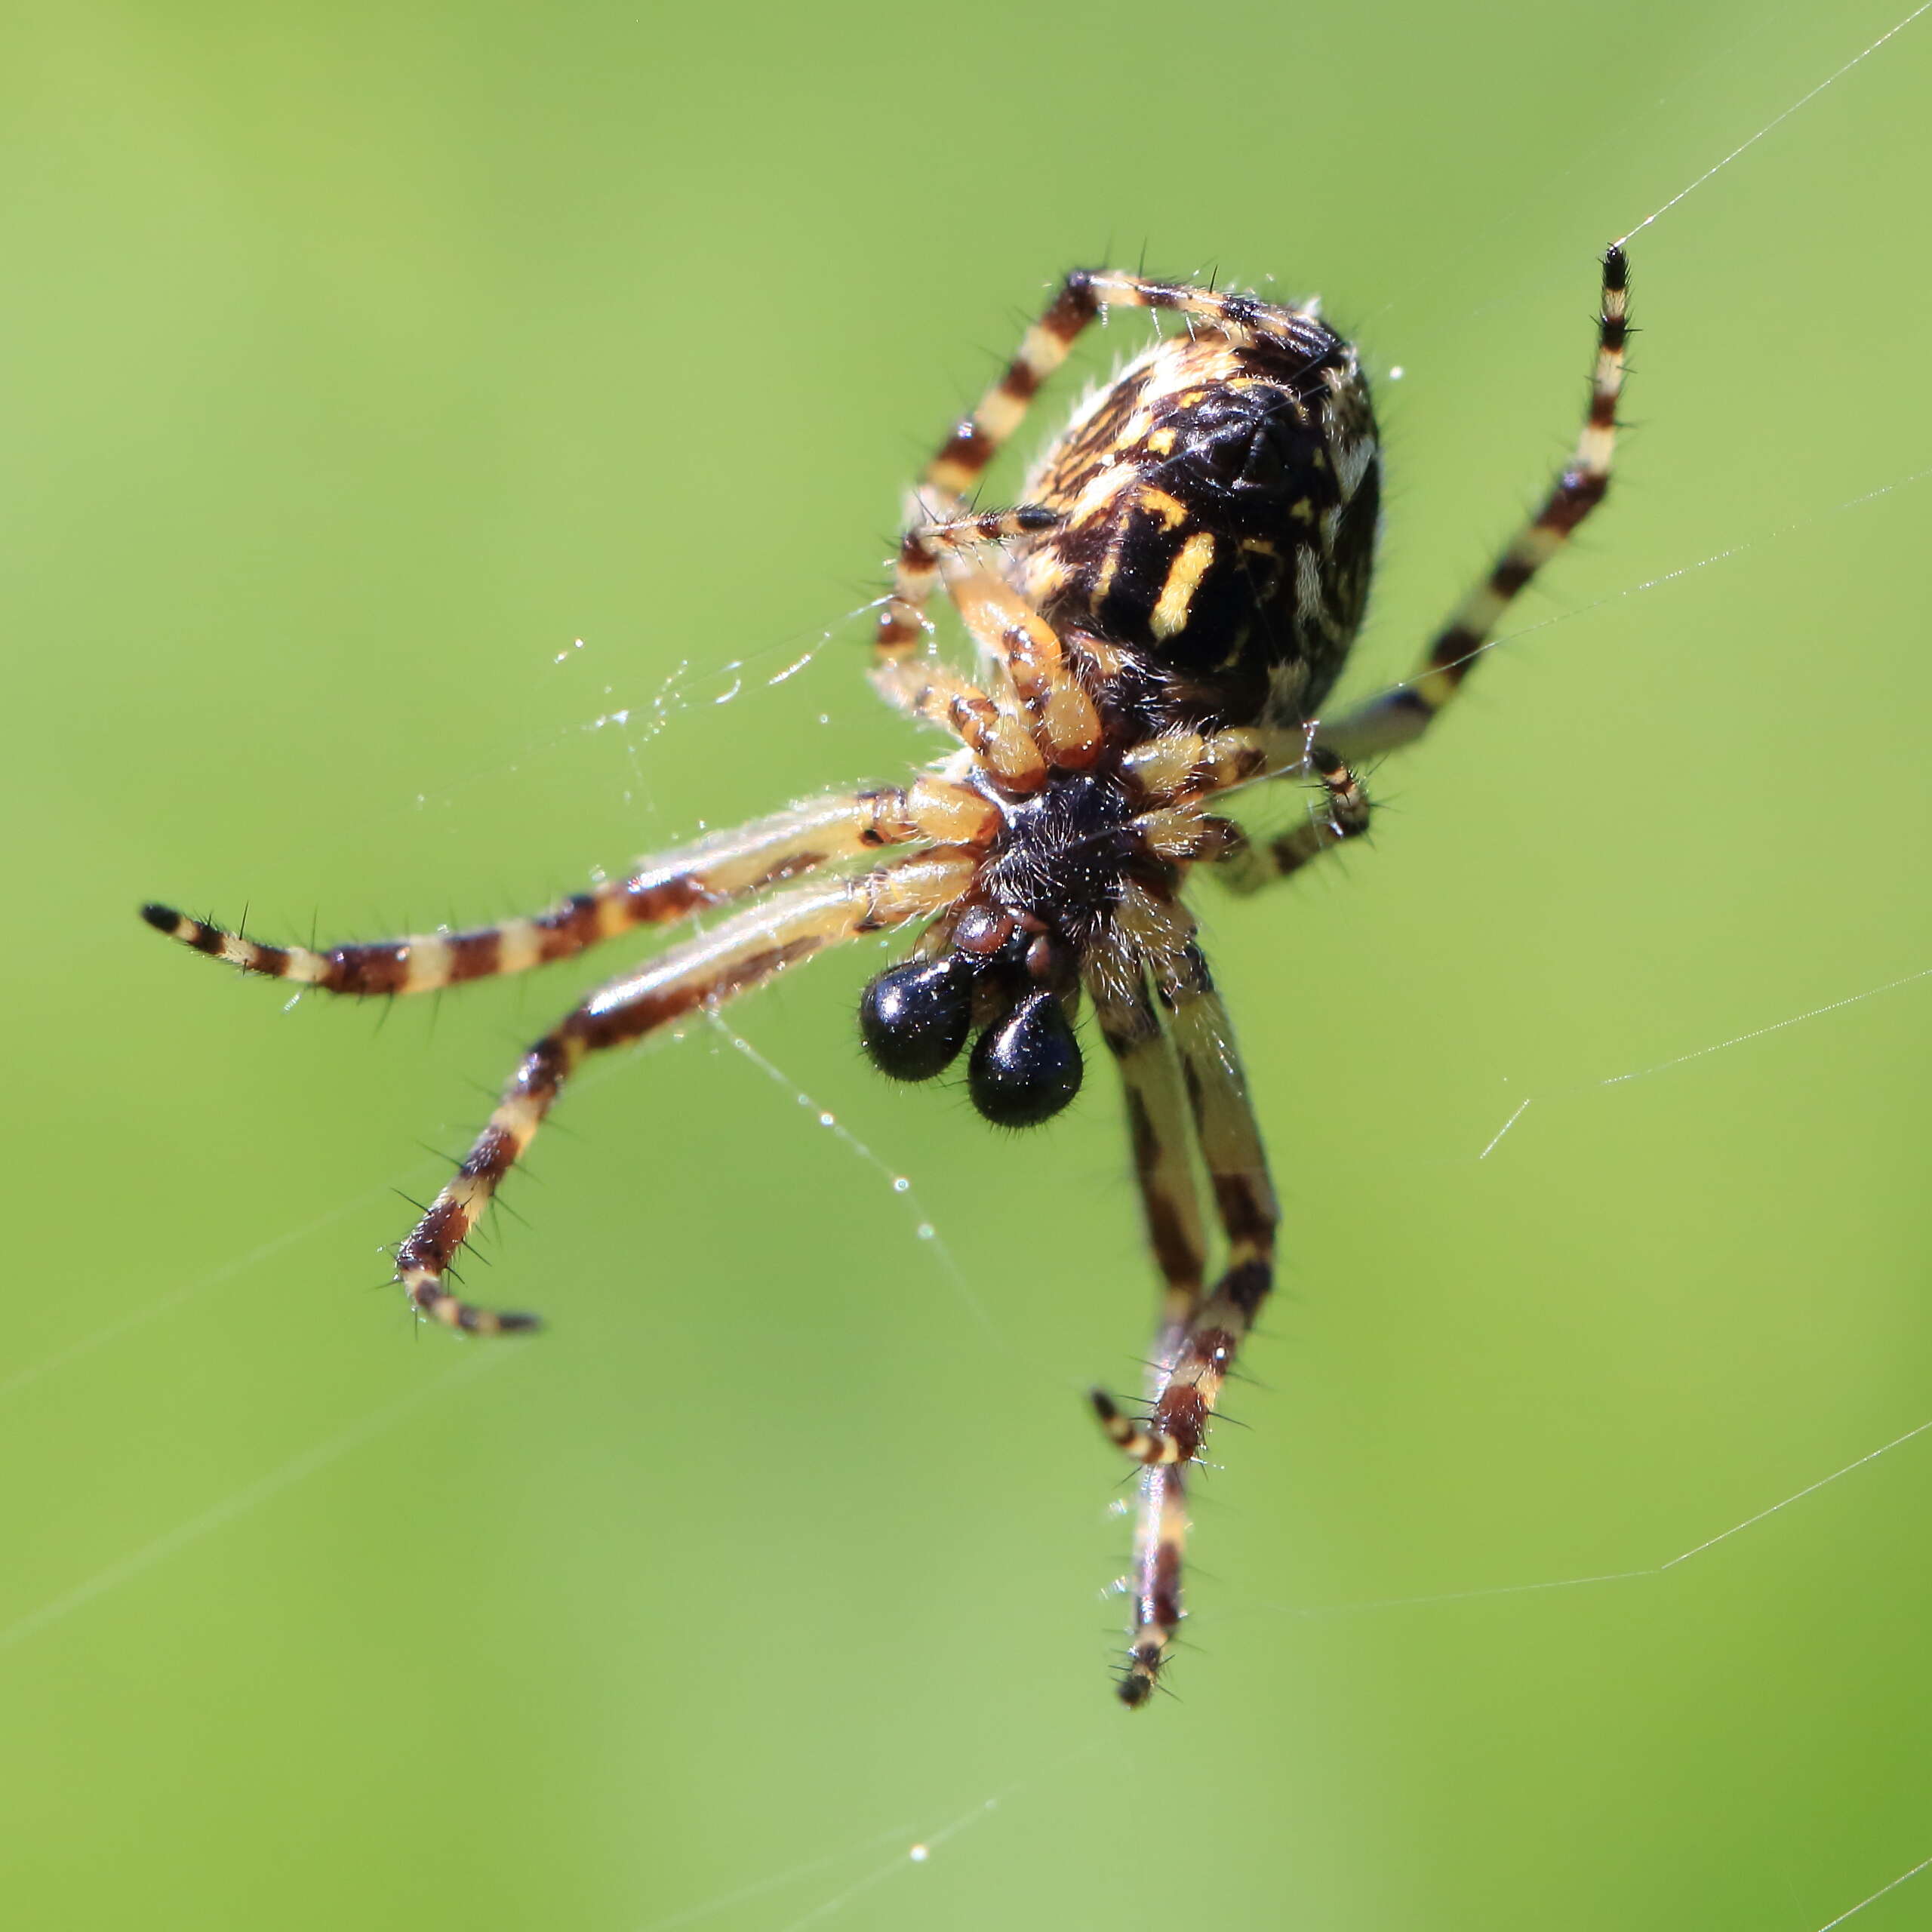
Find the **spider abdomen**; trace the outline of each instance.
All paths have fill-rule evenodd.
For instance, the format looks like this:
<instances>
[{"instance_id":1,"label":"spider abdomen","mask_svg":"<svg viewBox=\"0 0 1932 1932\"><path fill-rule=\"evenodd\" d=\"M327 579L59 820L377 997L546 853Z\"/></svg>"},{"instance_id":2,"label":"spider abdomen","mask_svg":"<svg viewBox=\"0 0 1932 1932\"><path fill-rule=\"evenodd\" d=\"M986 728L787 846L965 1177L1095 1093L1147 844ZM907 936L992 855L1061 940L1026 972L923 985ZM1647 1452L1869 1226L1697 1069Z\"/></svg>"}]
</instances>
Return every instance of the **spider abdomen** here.
<instances>
[{"instance_id":1,"label":"spider abdomen","mask_svg":"<svg viewBox=\"0 0 1932 1932\"><path fill-rule=\"evenodd\" d=\"M1309 316L1295 341L1177 337L1162 343L1122 372L1048 451L1025 488L1026 499L1061 512L1061 524L1014 546L1018 584L1075 651L1085 639L1138 672L1147 721L1295 721L1312 714L1338 675L1363 614L1372 562L1379 497L1376 435L1367 386L1351 346Z\"/></svg>"}]
</instances>

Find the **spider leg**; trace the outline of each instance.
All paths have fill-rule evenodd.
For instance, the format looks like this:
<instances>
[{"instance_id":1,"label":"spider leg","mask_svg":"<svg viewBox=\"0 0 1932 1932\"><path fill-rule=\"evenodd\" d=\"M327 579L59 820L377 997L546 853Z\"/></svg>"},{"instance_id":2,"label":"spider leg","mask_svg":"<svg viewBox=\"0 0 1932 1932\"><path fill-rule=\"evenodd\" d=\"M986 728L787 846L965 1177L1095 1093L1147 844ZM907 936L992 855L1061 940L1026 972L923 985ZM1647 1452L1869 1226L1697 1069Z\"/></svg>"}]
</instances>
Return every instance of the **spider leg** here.
<instances>
[{"instance_id":1,"label":"spider leg","mask_svg":"<svg viewBox=\"0 0 1932 1932\"><path fill-rule=\"evenodd\" d=\"M1048 763L1063 769L1086 769L1098 760L1103 745L1100 720L1093 700L1070 668L1057 631L1004 577L968 559L968 549L1008 536L1052 528L1062 520L1059 513L1033 504L1014 509L916 525L908 538L925 544L970 634L993 665L989 691L976 692L1012 736L998 746L992 774L1008 791L1025 795L1045 783ZM921 715L934 716L937 706L918 690L917 680L934 675L922 657L882 657L874 671L875 682L890 700ZM944 722L954 723L950 700Z\"/></svg>"},{"instance_id":2,"label":"spider leg","mask_svg":"<svg viewBox=\"0 0 1932 1932\"><path fill-rule=\"evenodd\" d=\"M1103 1038L1121 1071L1128 1129L1148 1243L1166 1287L1155 1354L1160 1375L1165 1377L1202 1295L1206 1247L1198 1192L1190 1157L1188 1105L1178 1061L1157 1011L1139 977L1141 969L1137 961L1131 983L1122 986L1118 971L1090 971L1085 979Z\"/></svg>"},{"instance_id":3,"label":"spider leg","mask_svg":"<svg viewBox=\"0 0 1932 1932\"><path fill-rule=\"evenodd\" d=\"M518 972L571 957L605 940L639 927L670 923L697 909L728 903L832 863L883 847L918 842L980 846L989 842L1000 822L997 808L971 787L928 776L907 788L881 787L804 803L645 863L628 876L571 896L544 913L470 930L343 944L324 953L307 947L266 946L158 904L142 908L143 918L180 943L249 971L340 994L383 995L420 992Z\"/></svg>"},{"instance_id":4,"label":"spider leg","mask_svg":"<svg viewBox=\"0 0 1932 1932\"><path fill-rule=\"evenodd\" d=\"M1313 748L1310 728L1242 725L1204 733L1186 728L1161 732L1127 749L1121 760L1121 774L1143 807L1155 807L1201 798L1260 780L1299 774L1309 770Z\"/></svg>"},{"instance_id":5,"label":"spider leg","mask_svg":"<svg viewBox=\"0 0 1932 1932\"><path fill-rule=\"evenodd\" d=\"M1127 753L1122 765L1146 806L1133 822L1149 851L1169 862L1206 862L1221 868L1226 883L1244 893L1296 872L1334 846L1365 833L1371 823L1371 803L1355 771L1308 727L1293 732L1266 728L1238 728L1206 735L1186 731L1165 734ZM1254 848L1239 826L1203 809L1208 799L1241 785L1290 777L1312 776L1322 787L1324 809L1263 848Z\"/></svg>"},{"instance_id":6,"label":"spider leg","mask_svg":"<svg viewBox=\"0 0 1932 1932\"><path fill-rule=\"evenodd\" d=\"M1041 504L1022 504L1005 510L974 513L915 525L909 533L924 543L952 549L1003 541L1015 537L1040 533L1057 528L1066 520L1063 513Z\"/></svg>"},{"instance_id":7,"label":"spider leg","mask_svg":"<svg viewBox=\"0 0 1932 1932\"><path fill-rule=\"evenodd\" d=\"M1077 272L1069 281L1081 284L1088 299L1103 310L1107 306L1177 312L1238 343L1262 340L1317 357L1333 346L1333 337L1319 321L1318 305L1312 302L1299 307L1269 303L1254 296L1189 284L1165 281L1121 270Z\"/></svg>"},{"instance_id":8,"label":"spider leg","mask_svg":"<svg viewBox=\"0 0 1932 1932\"><path fill-rule=\"evenodd\" d=\"M1429 647L1411 681L1321 728L1322 737L1344 757L1355 761L1407 744L1421 735L1460 690L1511 602L1603 499L1608 488L1616 438L1617 408L1625 374L1628 266L1621 247L1612 246L1603 257L1601 300L1590 405L1573 456L1536 515L1513 539L1485 580L1471 592Z\"/></svg>"},{"instance_id":9,"label":"spider leg","mask_svg":"<svg viewBox=\"0 0 1932 1932\"><path fill-rule=\"evenodd\" d=\"M860 876L804 887L746 909L595 992L527 1051L457 1174L435 1198L397 1253L397 1277L418 1312L468 1332L494 1335L534 1327L536 1317L476 1309L448 1291L444 1278L508 1171L523 1154L571 1074L587 1055L631 1042L694 1011L715 1007L811 955L857 937L928 915L955 902L977 877L980 857L970 849L943 848L897 858Z\"/></svg>"},{"instance_id":10,"label":"spider leg","mask_svg":"<svg viewBox=\"0 0 1932 1932\"><path fill-rule=\"evenodd\" d=\"M1089 973L1087 980L1102 1032L1121 1072L1128 1122L1148 1242L1166 1286L1146 1392L1152 1403L1177 1364L1203 1290L1205 1249L1198 1185L1191 1158L1188 1104L1175 1052L1142 980L1143 965L1136 958L1131 984L1122 985L1118 969ZM1180 1567L1186 1524L1184 1470L1179 1463L1145 1467L1141 1472L1131 1574L1133 1613L1128 1667L1119 1684L1123 1700L1137 1706L1151 1694L1171 1633L1181 1621ZM1113 1433L1114 1404L1097 1391L1094 1399L1103 1423Z\"/></svg>"},{"instance_id":11,"label":"spider leg","mask_svg":"<svg viewBox=\"0 0 1932 1932\"><path fill-rule=\"evenodd\" d=\"M1048 762L1080 769L1097 760L1101 747L1100 721L1091 700L1067 667L1059 638L1051 626L1001 579L965 561L968 548L1054 526L1060 513L1032 504L1013 509L914 525L904 541L924 547L935 579L943 571L952 596L974 637L994 664L989 691L927 657L909 651L879 653L872 674L875 689L901 711L950 729L978 755L1004 790L1022 796L1038 791L1046 781Z\"/></svg>"},{"instance_id":12,"label":"spider leg","mask_svg":"<svg viewBox=\"0 0 1932 1932\"><path fill-rule=\"evenodd\" d=\"M1046 778L1045 760L1033 736L1032 724L1008 679L996 682L992 694L930 657L910 655L876 663L872 674L875 688L899 710L952 732L1008 792L1023 794L1038 790Z\"/></svg>"},{"instance_id":13,"label":"spider leg","mask_svg":"<svg viewBox=\"0 0 1932 1932\"><path fill-rule=\"evenodd\" d=\"M875 638L876 661L882 667L910 654L924 629L924 610L939 581L938 554L931 536L932 524L958 516L963 500L1023 419L1032 397L1064 361L1073 343L1100 311L1086 290L1083 272L1069 275L1039 318L1027 328L1017 353L968 416L956 425L921 475L896 563L893 591L880 611Z\"/></svg>"},{"instance_id":14,"label":"spider leg","mask_svg":"<svg viewBox=\"0 0 1932 1932\"><path fill-rule=\"evenodd\" d=\"M1225 1272L1191 1321L1181 1361L1161 1390L1155 1423L1157 1431L1186 1447L1184 1456L1164 1451L1162 1460L1186 1460L1196 1452L1226 1371L1272 1285L1274 1246L1278 1211L1266 1158L1227 1014L1198 945L1189 941L1177 958L1158 965L1159 994L1171 1025L1217 1216L1228 1248Z\"/></svg>"},{"instance_id":15,"label":"spider leg","mask_svg":"<svg viewBox=\"0 0 1932 1932\"><path fill-rule=\"evenodd\" d=\"M1143 814L1138 823L1150 848L1165 857L1201 860L1216 866L1217 875L1234 891L1247 895L1278 879L1292 876L1325 853L1368 832L1371 820L1371 804L1352 769L1322 744L1310 746L1306 764L1322 786L1321 808L1311 810L1304 821L1259 848L1251 844L1238 826L1203 812L1196 798Z\"/></svg>"},{"instance_id":16,"label":"spider leg","mask_svg":"<svg viewBox=\"0 0 1932 1932\"><path fill-rule=\"evenodd\" d=\"M1144 1481L1136 1540L1136 1589L1130 1663L1121 1695L1131 1705L1149 1697L1183 1614L1181 1579L1186 1526L1182 1472L1198 1457L1217 1399L1240 1346L1272 1288L1278 1204L1226 1015L1198 949L1190 940L1177 953L1154 956L1154 979L1177 1048L1198 1141L1228 1251L1226 1268L1213 1291L1195 1307L1156 1391L1149 1422L1136 1424L1098 1394L1094 1404L1110 1438L1152 1476L1173 1475L1174 1481Z\"/></svg>"},{"instance_id":17,"label":"spider leg","mask_svg":"<svg viewBox=\"0 0 1932 1932\"><path fill-rule=\"evenodd\" d=\"M1103 730L1094 703L1069 667L1058 633L1005 579L973 564L955 547L942 554L941 568L949 596L975 641L1000 664L1034 720L1036 738L1048 760L1060 768L1083 770L1095 764L1103 751Z\"/></svg>"}]
</instances>

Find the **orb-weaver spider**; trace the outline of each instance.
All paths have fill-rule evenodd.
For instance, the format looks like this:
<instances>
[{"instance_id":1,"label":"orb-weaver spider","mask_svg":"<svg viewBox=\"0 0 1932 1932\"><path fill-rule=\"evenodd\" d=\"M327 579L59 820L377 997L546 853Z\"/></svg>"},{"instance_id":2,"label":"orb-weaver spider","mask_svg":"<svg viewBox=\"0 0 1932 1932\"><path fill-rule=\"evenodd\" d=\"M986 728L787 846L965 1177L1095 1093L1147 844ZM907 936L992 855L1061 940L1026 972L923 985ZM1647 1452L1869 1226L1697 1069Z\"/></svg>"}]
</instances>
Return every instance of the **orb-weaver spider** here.
<instances>
[{"instance_id":1,"label":"orb-weaver spider","mask_svg":"<svg viewBox=\"0 0 1932 1932\"><path fill-rule=\"evenodd\" d=\"M1084 993L1121 1071L1148 1239L1165 1285L1144 1418L1092 1397L1107 1435L1143 1467L1123 1700L1146 1701L1180 1620L1186 1484L1226 1375L1271 1287L1277 1205L1231 1033L1180 894L1193 866L1213 866L1244 889L1290 874L1368 825L1356 764L1415 740L1454 695L1509 602L1605 494L1626 341L1626 258L1616 246L1606 252L1592 394L1574 456L1542 506L1429 646L1413 679L1339 719L1317 721L1363 615L1376 537L1380 478L1374 420L1355 352L1314 311L1115 271L1069 274L1002 374L925 469L877 623L873 682L892 705L952 734L957 746L904 787L869 788L798 806L657 860L539 915L475 930L315 950L263 945L158 905L143 916L182 943L249 971L343 993L389 995L438 989L563 959L623 931L748 898L754 903L589 996L529 1049L467 1157L397 1251L398 1278L421 1314L478 1335L530 1330L535 1318L472 1307L446 1284L451 1261L580 1061L758 984L818 951L866 933L926 922L909 958L872 981L860 1017L870 1058L897 1079L931 1079L972 1044L966 1085L979 1111L1004 1125L1035 1125L1066 1106L1082 1078L1072 1016ZM1186 321L1096 392L1044 454L1014 510L976 514L965 500L1079 334L1110 306L1177 312ZM1288 776L1319 785L1320 810L1262 850L1210 806L1235 786ZM943 665L927 648L926 605L941 585L979 650L977 681ZM1226 1250L1211 1283L1198 1160ZM770 891L890 847L900 855Z\"/></svg>"}]
</instances>

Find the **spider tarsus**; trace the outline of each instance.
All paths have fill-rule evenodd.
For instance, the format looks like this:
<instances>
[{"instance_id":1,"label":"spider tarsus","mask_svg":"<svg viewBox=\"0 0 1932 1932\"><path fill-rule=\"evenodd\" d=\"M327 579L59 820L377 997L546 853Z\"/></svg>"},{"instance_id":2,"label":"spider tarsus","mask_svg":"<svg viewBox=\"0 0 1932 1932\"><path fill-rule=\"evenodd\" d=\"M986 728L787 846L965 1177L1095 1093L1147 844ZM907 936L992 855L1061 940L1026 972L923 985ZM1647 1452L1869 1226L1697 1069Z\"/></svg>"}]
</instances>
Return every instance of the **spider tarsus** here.
<instances>
[{"instance_id":1,"label":"spider tarsus","mask_svg":"<svg viewBox=\"0 0 1932 1932\"><path fill-rule=\"evenodd\" d=\"M1126 1665L1116 1681L1116 1696L1129 1709L1140 1709L1150 1701L1155 1690L1169 1690L1161 1675L1166 1654L1166 1646L1152 1643L1132 1647L1128 1653Z\"/></svg>"},{"instance_id":2,"label":"spider tarsus","mask_svg":"<svg viewBox=\"0 0 1932 1932\"><path fill-rule=\"evenodd\" d=\"M440 1289L417 1289L410 1297L411 1305L423 1324L434 1321L469 1336L487 1337L529 1334L539 1331L544 1325L542 1317L528 1312L491 1310L466 1303Z\"/></svg>"},{"instance_id":3,"label":"spider tarsus","mask_svg":"<svg viewBox=\"0 0 1932 1932\"><path fill-rule=\"evenodd\" d=\"M474 1315L475 1320L464 1319L460 1324L465 1332L491 1337L531 1334L540 1331L544 1325L542 1318L531 1312L511 1311L497 1312L466 1310L466 1315Z\"/></svg>"}]
</instances>

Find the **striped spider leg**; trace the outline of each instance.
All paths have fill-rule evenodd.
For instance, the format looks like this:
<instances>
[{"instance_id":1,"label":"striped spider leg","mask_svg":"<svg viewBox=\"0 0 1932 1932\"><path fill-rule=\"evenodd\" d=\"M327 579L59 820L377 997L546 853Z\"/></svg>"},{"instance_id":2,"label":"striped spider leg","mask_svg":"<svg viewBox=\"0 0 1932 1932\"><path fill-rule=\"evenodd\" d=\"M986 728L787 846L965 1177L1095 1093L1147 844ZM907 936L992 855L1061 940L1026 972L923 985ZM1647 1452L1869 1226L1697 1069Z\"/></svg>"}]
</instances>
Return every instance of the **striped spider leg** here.
<instances>
[{"instance_id":1,"label":"striped spider leg","mask_svg":"<svg viewBox=\"0 0 1932 1932\"><path fill-rule=\"evenodd\" d=\"M1612 245L1603 255L1598 333L1588 411L1574 453L1536 513L1509 543L1488 574L1471 591L1428 647L1410 681L1321 727L1323 739L1343 757L1355 763L1414 742L1451 701L1484 654L1509 605L1604 498L1611 480L1628 339L1628 262L1621 245Z\"/></svg>"},{"instance_id":2,"label":"striped spider leg","mask_svg":"<svg viewBox=\"0 0 1932 1932\"><path fill-rule=\"evenodd\" d=\"M140 909L145 921L191 949L252 973L335 993L365 996L419 993L525 971L571 958L604 941L638 928L672 923L694 912L729 903L823 866L882 848L922 841L971 846L989 843L998 819L993 807L971 789L928 775L907 789L878 787L810 801L703 839L564 900L545 912L473 929L343 944L323 953L303 946L265 945L159 903Z\"/></svg>"},{"instance_id":3,"label":"striped spider leg","mask_svg":"<svg viewBox=\"0 0 1932 1932\"><path fill-rule=\"evenodd\" d=\"M1143 1466L1129 1585L1132 1611L1128 1663L1118 1687L1124 1702L1137 1706L1152 1694L1181 1619L1187 1465L1198 1458L1222 1383L1272 1284L1278 1205L1230 1027L1186 914L1172 901L1129 905L1123 924L1159 928L1147 949L1098 964L1089 974L1103 1035L1120 1066L1146 1234L1166 1287L1148 1376L1149 1420L1130 1420L1103 1392L1094 1392L1093 1403L1109 1437ZM1200 1199L1193 1168L1197 1153L1226 1250L1221 1275L1208 1291Z\"/></svg>"},{"instance_id":4,"label":"striped spider leg","mask_svg":"<svg viewBox=\"0 0 1932 1932\"><path fill-rule=\"evenodd\" d=\"M966 849L940 848L891 860L859 876L794 889L740 913L595 992L528 1049L463 1162L397 1252L398 1278L420 1312L465 1331L496 1335L533 1327L534 1317L479 1309L454 1296L444 1284L448 1269L509 1170L525 1152L568 1077L588 1054L631 1042L698 1009L710 1009L831 946L928 916L953 903L972 883L978 855Z\"/></svg>"},{"instance_id":5,"label":"striped spider leg","mask_svg":"<svg viewBox=\"0 0 1932 1932\"><path fill-rule=\"evenodd\" d=\"M472 1334L527 1332L539 1324L533 1315L476 1309L447 1291L444 1278L491 1198L585 1054L629 1041L696 1010L714 1006L829 946L936 912L965 889L998 826L998 811L975 790L929 774L906 789L883 788L813 802L712 838L537 915L472 931L343 946L327 952L266 945L156 904L142 909L147 921L189 947L257 974L341 993L391 995L424 991L521 971L568 957L636 925L666 923L697 907L722 904L878 848L918 843L926 848L859 875L777 895L732 917L594 993L528 1050L463 1163L398 1251L398 1278L420 1313Z\"/></svg>"},{"instance_id":6,"label":"striped spider leg","mask_svg":"<svg viewBox=\"0 0 1932 1932\"><path fill-rule=\"evenodd\" d=\"M1147 1363L1145 1393L1151 1411L1176 1370L1203 1294L1208 1247L1193 1165L1188 1099L1177 1055L1147 984L1144 962L1118 961L1089 975L1097 1020L1121 1074L1129 1140L1142 1204L1144 1232L1164 1288L1153 1349ZM1130 1649L1121 1688L1137 1703L1152 1693L1169 1644L1182 1619L1181 1574L1186 1523L1184 1467L1177 1462L1155 1462L1142 1469L1128 1586L1133 1598ZM1124 1422L1108 1398L1096 1395L1105 1426Z\"/></svg>"}]
</instances>

